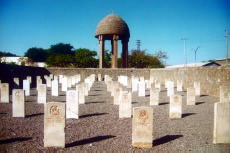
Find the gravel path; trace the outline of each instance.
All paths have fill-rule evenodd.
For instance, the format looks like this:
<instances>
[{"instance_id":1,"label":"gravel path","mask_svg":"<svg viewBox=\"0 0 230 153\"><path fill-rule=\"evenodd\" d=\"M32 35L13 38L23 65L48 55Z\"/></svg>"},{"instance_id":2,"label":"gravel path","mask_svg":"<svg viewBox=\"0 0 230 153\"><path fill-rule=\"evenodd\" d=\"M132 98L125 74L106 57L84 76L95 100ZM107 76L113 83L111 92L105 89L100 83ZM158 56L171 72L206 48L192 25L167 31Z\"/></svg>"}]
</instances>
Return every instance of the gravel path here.
<instances>
[{"instance_id":1,"label":"gravel path","mask_svg":"<svg viewBox=\"0 0 230 153\"><path fill-rule=\"evenodd\" d=\"M81 104L80 106L79 119L67 119L65 132L66 134L66 148L62 149L58 148L43 148L43 128L44 108L42 104L36 104L36 90L32 89L32 95L26 98L26 118L12 118L12 104L6 104L0 103L0 151L12 151L16 150L29 151L87 151L124 151L128 152L135 151L147 152L152 151L161 152L178 151L207 152L230 152L230 144L220 144L216 145L212 144L213 128L213 104L218 101L218 98L205 95L197 98L197 105L193 106L186 106L185 102L186 94L185 92L180 92L183 97L183 118L179 119L169 119L169 99L166 95L166 91L162 90L160 94L160 106L153 106L154 117L153 148L147 149L143 149L133 148L131 145L131 133L132 129L131 124L131 118L123 119L118 119L118 107L112 104L113 99L106 90L106 85L102 82L95 82L89 94L86 98L86 104ZM149 91L147 91L146 97L138 97L137 93L133 93L132 98L133 107L149 105ZM65 92L60 92L60 97L54 97L50 96L50 90L48 87L48 101L54 101L65 102Z\"/></svg>"}]
</instances>

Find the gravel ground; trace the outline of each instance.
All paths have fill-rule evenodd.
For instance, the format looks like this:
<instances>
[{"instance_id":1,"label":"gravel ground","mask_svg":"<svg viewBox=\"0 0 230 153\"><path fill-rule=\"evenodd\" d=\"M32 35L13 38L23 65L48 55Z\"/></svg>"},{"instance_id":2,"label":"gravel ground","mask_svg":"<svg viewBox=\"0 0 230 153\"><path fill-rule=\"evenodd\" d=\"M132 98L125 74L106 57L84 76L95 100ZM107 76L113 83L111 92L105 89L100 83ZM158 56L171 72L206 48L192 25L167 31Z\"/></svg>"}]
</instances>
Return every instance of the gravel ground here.
<instances>
[{"instance_id":1,"label":"gravel ground","mask_svg":"<svg viewBox=\"0 0 230 153\"><path fill-rule=\"evenodd\" d=\"M186 92L180 92L179 94L183 95L183 114L181 119L169 119L169 99L166 95L166 90L163 89L160 94L160 106L153 106L154 125L153 129L153 147L149 149L145 149L133 148L131 144L131 133L132 129L131 122L132 122L131 118L123 119L118 119L118 106L112 104L113 99L107 91L104 82L95 82L89 94L86 98L86 104L81 104L80 106L79 119L67 119L65 132L66 136L66 148L43 148L43 131L44 105L36 103L36 90L32 89L32 95L26 98L26 118L12 118L12 104L6 104L0 103L0 152L17 150L28 151L83 151L87 152L98 151L122 151L131 152L135 151L140 152L163 152L180 151L203 152L230 152L230 144L220 144L216 145L212 144L213 130L213 117L214 103L218 101L218 98L205 95L196 98L197 105L193 106L186 106ZM138 97L136 92L132 94L132 103L133 107L149 105L149 92L148 90L145 97ZM65 102L65 92L60 92L60 97L54 97L50 96L50 88L48 88L48 101L54 101Z\"/></svg>"}]
</instances>

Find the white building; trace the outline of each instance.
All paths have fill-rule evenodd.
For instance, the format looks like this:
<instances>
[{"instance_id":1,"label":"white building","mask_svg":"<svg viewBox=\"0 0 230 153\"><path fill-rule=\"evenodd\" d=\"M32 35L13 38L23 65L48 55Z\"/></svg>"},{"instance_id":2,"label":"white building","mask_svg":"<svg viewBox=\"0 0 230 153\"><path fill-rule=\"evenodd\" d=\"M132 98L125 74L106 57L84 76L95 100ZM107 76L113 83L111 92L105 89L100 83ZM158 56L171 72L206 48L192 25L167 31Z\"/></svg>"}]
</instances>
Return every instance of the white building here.
<instances>
[{"instance_id":1,"label":"white building","mask_svg":"<svg viewBox=\"0 0 230 153\"><path fill-rule=\"evenodd\" d=\"M44 67L47 65L43 62L33 62L35 63L29 62L29 58L27 57L1 57L0 60L1 63L15 63L17 65L33 66L40 67Z\"/></svg>"}]
</instances>

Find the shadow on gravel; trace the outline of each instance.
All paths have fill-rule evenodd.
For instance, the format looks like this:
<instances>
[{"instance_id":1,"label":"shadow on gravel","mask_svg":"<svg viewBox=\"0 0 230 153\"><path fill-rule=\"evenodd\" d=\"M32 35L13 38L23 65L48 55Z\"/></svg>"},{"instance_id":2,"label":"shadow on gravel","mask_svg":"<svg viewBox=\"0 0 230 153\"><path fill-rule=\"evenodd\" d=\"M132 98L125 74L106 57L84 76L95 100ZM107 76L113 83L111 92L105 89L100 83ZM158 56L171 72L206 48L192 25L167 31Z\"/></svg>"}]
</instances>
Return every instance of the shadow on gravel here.
<instances>
[{"instance_id":1,"label":"shadow on gravel","mask_svg":"<svg viewBox=\"0 0 230 153\"><path fill-rule=\"evenodd\" d=\"M209 95L207 95L200 95L200 97L205 97Z\"/></svg>"},{"instance_id":2,"label":"shadow on gravel","mask_svg":"<svg viewBox=\"0 0 230 153\"><path fill-rule=\"evenodd\" d=\"M184 118L188 116L190 116L195 114L197 113L184 113L183 115L182 113L182 118Z\"/></svg>"},{"instance_id":3,"label":"shadow on gravel","mask_svg":"<svg viewBox=\"0 0 230 153\"><path fill-rule=\"evenodd\" d=\"M36 114L26 115L26 118L34 117L37 116L44 115L44 113L40 113Z\"/></svg>"},{"instance_id":4,"label":"shadow on gravel","mask_svg":"<svg viewBox=\"0 0 230 153\"><path fill-rule=\"evenodd\" d=\"M22 142L20 141L27 141L32 139L32 137L19 137L17 138L13 138L4 140L0 140L0 144L6 144L13 143L18 141Z\"/></svg>"},{"instance_id":5,"label":"shadow on gravel","mask_svg":"<svg viewBox=\"0 0 230 153\"><path fill-rule=\"evenodd\" d=\"M159 103L159 105L166 105L170 103L167 102L162 102L164 103Z\"/></svg>"},{"instance_id":6,"label":"shadow on gravel","mask_svg":"<svg viewBox=\"0 0 230 153\"><path fill-rule=\"evenodd\" d=\"M93 95L87 95L90 96L99 96L103 94L93 94L95 95L91 94Z\"/></svg>"},{"instance_id":7,"label":"shadow on gravel","mask_svg":"<svg viewBox=\"0 0 230 153\"><path fill-rule=\"evenodd\" d=\"M86 144L100 141L116 137L116 136L111 135L107 135L105 136L99 136L86 139L77 141L67 144L66 143L66 148L74 147L75 146L82 145Z\"/></svg>"},{"instance_id":8,"label":"shadow on gravel","mask_svg":"<svg viewBox=\"0 0 230 153\"><path fill-rule=\"evenodd\" d=\"M132 104L137 104L139 102L132 102Z\"/></svg>"},{"instance_id":9,"label":"shadow on gravel","mask_svg":"<svg viewBox=\"0 0 230 153\"><path fill-rule=\"evenodd\" d=\"M109 113L96 113L94 114L90 114L82 115L78 118L84 118L88 117L97 116L108 114Z\"/></svg>"},{"instance_id":10,"label":"shadow on gravel","mask_svg":"<svg viewBox=\"0 0 230 153\"><path fill-rule=\"evenodd\" d=\"M184 136L182 135L168 135L164 136L158 139L154 140L153 141L153 146L156 146L162 144L167 143L174 140L179 138Z\"/></svg>"},{"instance_id":11,"label":"shadow on gravel","mask_svg":"<svg viewBox=\"0 0 230 153\"><path fill-rule=\"evenodd\" d=\"M202 104L206 102L196 102L196 105Z\"/></svg>"},{"instance_id":12,"label":"shadow on gravel","mask_svg":"<svg viewBox=\"0 0 230 153\"><path fill-rule=\"evenodd\" d=\"M91 104L102 103L106 103L102 101L100 102L88 102L84 104Z\"/></svg>"}]
</instances>

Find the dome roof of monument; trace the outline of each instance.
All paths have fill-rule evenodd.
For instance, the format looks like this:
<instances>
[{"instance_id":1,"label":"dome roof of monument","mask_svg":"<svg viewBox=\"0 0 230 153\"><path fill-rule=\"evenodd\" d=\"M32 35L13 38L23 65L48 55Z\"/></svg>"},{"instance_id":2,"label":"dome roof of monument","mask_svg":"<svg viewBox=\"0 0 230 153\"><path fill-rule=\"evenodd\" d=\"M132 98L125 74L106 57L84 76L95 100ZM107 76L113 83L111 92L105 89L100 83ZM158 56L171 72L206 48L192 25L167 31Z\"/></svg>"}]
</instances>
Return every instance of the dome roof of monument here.
<instances>
[{"instance_id":1,"label":"dome roof of monument","mask_svg":"<svg viewBox=\"0 0 230 153\"><path fill-rule=\"evenodd\" d=\"M98 25L95 33L95 37L98 37L100 35L111 35L116 34L124 38L129 38L130 36L130 34L128 26L124 20L118 16L114 14L110 14L101 20Z\"/></svg>"}]
</instances>

